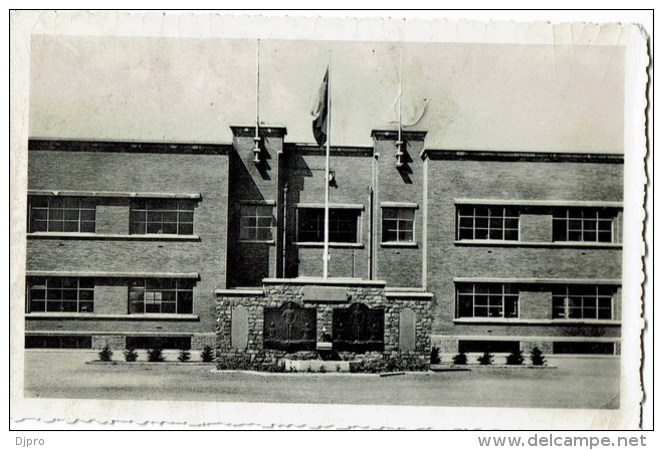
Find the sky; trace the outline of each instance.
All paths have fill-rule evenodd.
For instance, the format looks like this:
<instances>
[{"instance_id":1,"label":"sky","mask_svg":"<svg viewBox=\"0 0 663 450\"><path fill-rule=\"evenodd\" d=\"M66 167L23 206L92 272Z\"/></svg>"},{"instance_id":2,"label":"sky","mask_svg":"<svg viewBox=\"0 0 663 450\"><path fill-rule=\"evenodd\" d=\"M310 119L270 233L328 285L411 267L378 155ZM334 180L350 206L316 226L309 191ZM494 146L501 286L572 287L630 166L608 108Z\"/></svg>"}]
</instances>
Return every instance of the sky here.
<instances>
[{"instance_id":1,"label":"sky","mask_svg":"<svg viewBox=\"0 0 663 450\"><path fill-rule=\"evenodd\" d=\"M331 60L332 145L370 146L372 129L397 129L398 109L395 105L402 79L402 119L409 124L423 112L419 122L404 129L427 131L426 148L433 149L623 153L624 137L624 47L455 43L418 43L274 40L260 40L260 74L259 121L268 126L287 126L287 142L313 143L310 112L326 68ZM228 143L232 140L230 125L253 125L256 120L257 40L138 37L94 37L63 35L33 35L31 45L29 136L34 137L136 141Z\"/></svg>"}]
</instances>

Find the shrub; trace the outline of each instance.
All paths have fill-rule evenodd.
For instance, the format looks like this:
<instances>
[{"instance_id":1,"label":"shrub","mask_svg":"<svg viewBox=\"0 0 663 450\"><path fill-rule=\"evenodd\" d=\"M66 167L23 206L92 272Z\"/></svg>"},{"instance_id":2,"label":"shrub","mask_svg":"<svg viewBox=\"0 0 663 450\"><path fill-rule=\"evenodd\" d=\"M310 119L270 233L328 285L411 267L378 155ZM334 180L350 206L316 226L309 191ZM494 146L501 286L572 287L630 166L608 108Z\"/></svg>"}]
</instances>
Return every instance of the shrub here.
<instances>
[{"instance_id":1,"label":"shrub","mask_svg":"<svg viewBox=\"0 0 663 450\"><path fill-rule=\"evenodd\" d=\"M113 353L109 346L106 344L98 354L100 362L101 361L107 362L112 361L112 359Z\"/></svg>"},{"instance_id":2,"label":"shrub","mask_svg":"<svg viewBox=\"0 0 663 450\"><path fill-rule=\"evenodd\" d=\"M151 362L162 362L166 359L165 358L162 353L162 349L158 347L156 347L156 348L148 350L148 361Z\"/></svg>"},{"instance_id":3,"label":"shrub","mask_svg":"<svg viewBox=\"0 0 663 450\"><path fill-rule=\"evenodd\" d=\"M325 367L326 366L320 366L318 372L321 373L326 373L327 371Z\"/></svg>"},{"instance_id":4,"label":"shrub","mask_svg":"<svg viewBox=\"0 0 663 450\"><path fill-rule=\"evenodd\" d=\"M540 366L545 364L546 362L544 355L543 357L543 353L538 347L534 347L531 352L530 354L530 358L532 363L532 365Z\"/></svg>"},{"instance_id":5,"label":"shrub","mask_svg":"<svg viewBox=\"0 0 663 450\"><path fill-rule=\"evenodd\" d=\"M481 356L476 360L482 365L492 365L493 361L493 355L488 352L484 352L482 356Z\"/></svg>"},{"instance_id":6,"label":"shrub","mask_svg":"<svg viewBox=\"0 0 663 450\"><path fill-rule=\"evenodd\" d=\"M201 352L200 354L202 362L213 362L214 358L214 353L212 347L208 345L205 345L205 346Z\"/></svg>"},{"instance_id":7,"label":"shrub","mask_svg":"<svg viewBox=\"0 0 663 450\"><path fill-rule=\"evenodd\" d=\"M524 360L524 358L522 354L522 350L517 350L509 354L506 358L506 364L509 365L522 365Z\"/></svg>"},{"instance_id":8,"label":"shrub","mask_svg":"<svg viewBox=\"0 0 663 450\"><path fill-rule=\"evenodd\" d=\"M336 364L335 368L336 370L336 372L340 372L341 370L341 366L340 364Z\"/></svg>"},{"instance_id":9,"label":"shrub","mask_svg":"<svg viewBox=\"0 0 663 450\"><path fill-rule=\"evenodd\" d=\"M181 349L178 357L178 361L183 362L189 361L191 358L191 356L190 351L189 351L185 349Z\"/></svg>"},{"instance_id":10,"label":"shrub","mask_svg":"<svg viewBox=\"0 0 663 450\"><path fill-rule=\"evenodd\" d=\"M467 363L467 355L463 352L461 352L453 357L453 363L457 365L466 365Z\"/></svg>"},{"instance_id":11,"label":"shrub","mask_svg":"<svg viewBox=\"0 0 663 450\"><path fill-rule=\"evenodd\" d=\"M123 354L124 354L125 361L130 362L135 362L138 358L138 354L133 347L129 347L124 350Z\"/></svg>"},{"instance_id":12,"label":"shrub","mask_svg":"<svg viewBox=\"0 0 663 450\"><path fill-rule=\"evenodd\" d=\"M441 360L440 356L439 354L440 350L437 346L433 346L431 350L431 356L430 360L431 364L440 364Z\"/></svg>"}]
</instances>

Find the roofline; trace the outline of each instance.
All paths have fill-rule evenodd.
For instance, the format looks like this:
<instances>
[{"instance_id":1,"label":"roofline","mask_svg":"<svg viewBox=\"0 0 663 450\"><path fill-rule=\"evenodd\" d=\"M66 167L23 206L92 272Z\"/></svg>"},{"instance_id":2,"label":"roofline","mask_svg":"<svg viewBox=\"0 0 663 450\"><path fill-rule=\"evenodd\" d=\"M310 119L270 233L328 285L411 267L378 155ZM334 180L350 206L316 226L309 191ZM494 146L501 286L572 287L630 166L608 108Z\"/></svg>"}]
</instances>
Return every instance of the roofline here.
<instances>
[{"instance_id":1,"label":"roofline","mask_svg":"<svg viewBox=\"0 0 663 450\"><path fill-rule=\"evenodd\" d=\"M108 140L74 139L28 138L28 151L55 151L78 152L104 152L137 153L177 154L227 155L232 148L232 144L200 143L162 142Z\"/></svg>"},{"instance_id":2,"label":"roofline","mask_svg":"<svg viewBox=\"0 0 663 450\"><path fill-rule=\"evenodd\" d=\"M422 159L429 158L432 160L469 160L502 161L539 162L577 162L619 164L624 164L624 154L600 153L541 152L498 151L488 150L455 150L433 149L424 149L420 155Z\"/></svg>"}]
</instances>

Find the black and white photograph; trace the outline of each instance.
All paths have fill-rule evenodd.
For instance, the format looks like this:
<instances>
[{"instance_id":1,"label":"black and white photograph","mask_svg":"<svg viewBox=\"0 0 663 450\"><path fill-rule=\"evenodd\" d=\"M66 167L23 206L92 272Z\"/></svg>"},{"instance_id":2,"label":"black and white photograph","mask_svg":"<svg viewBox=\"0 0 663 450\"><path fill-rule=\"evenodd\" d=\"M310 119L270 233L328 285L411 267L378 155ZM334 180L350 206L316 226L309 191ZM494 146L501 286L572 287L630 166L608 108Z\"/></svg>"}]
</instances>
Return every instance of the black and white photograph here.
<instances>
[{"instance_id":1,"label":"black and white photograph","mask_svg":"<svg viewBox=\"0 0 663 450\"><path fill-rule=\"evenodd\" d=\"M478 22L467 21L231 16L221 13L73 11L52 12L14 11L16 76L12 91L11 151L12 155L11 384L13 419L101 420L350 427L541 429L636 429L640 425L645 194L647 35L637 24Z\"/></svg>"}]
</instances>

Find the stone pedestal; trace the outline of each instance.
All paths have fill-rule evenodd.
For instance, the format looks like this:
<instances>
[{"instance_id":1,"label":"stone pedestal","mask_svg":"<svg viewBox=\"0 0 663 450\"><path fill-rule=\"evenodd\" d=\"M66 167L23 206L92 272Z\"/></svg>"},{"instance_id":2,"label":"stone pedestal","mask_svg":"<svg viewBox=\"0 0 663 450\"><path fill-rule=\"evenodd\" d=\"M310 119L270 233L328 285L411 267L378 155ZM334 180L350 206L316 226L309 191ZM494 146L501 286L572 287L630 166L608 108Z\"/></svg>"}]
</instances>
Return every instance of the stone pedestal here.
<instances>
[{"instance_id":1,"label":"stone pedestal","mask_svg":"<svg viewBox=\"0 0 663 450\"><path fill-rule=\"evenodd\" d=\"M262 289L220 290L216 292L217 335L217 368L224 369L272 370L285 359L317 359L317 345L331 340L332 350L344 361L362 361L368 354L372 359L381 354L385 359L395 359L406 365L427 368L430 360L431 342L430 334L432 325L431 306L432 294L416 291L389 291L383 281L371 281L355 279L334 279L297 278L293 279L264 279Z\"/></svg>"}]
</instances>

